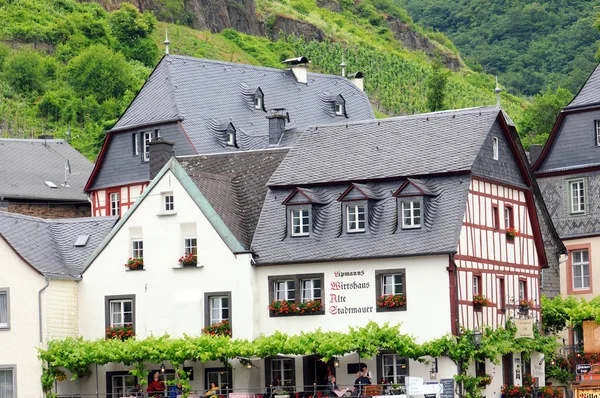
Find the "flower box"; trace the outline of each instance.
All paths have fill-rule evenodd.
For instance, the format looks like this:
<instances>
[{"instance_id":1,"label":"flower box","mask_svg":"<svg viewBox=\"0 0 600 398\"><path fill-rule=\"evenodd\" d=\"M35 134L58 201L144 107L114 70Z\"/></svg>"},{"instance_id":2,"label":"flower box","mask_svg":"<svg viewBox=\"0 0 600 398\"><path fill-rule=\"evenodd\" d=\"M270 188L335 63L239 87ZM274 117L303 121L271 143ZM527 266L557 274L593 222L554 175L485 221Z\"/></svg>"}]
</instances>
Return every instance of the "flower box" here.
<instances>
[{"instance_id":1,"label":"flower box","mask_svg":"<svg viewBox=\"0 0 600 398\"><path fill-rule=\"evenodd\" d=\"M519 233L515 228L511 227L509 228L507 228L505 232L507 241L514 241L515 237L519 235Z\"/></svg>"},{"instance_id":2,"label":"flower box","mask_svg":"<svg viewBox=\"0 0 600 398\"><path fill-rule=\"evenodd\" d=\"M485 374L487 375L481 376L478 379L478 383L480 387L484 388L487 386L491 384L492 380L493 379L491 375Z\"/></svg>"},{"instance_id":3,"label":"flower box","mask_svg":"<svg viewBox=\"0 0 600 398\"><path fill-rule=\"evenodd\" d=\"M185 253L179 260L179 264L184 267L195 267L197 264L197 255L196 255L192 253Z\"/></svg>"},{"instance_id":4,"label":"flower box","mask_svg":"<svg viewBox=\"0 0 600 398\"><path fill-rule=\"evenodd\" d=\"M504 397L532 397L532 388L528 386L524 386L508 385L504 384L501 391Z\"/></svg>"},{"instance_id":5,"label":"flower box","mask_svg":"<svg viewBox=\"0 0 600 398\"><path fill-rule=\"evenodd\" d=\"M473 298L473 304L475 309L480 309L483 307L487 307L490 305L490 301L485 297L482 295L474 295Z\"/></svg>"},{"instance_id":6,"label":"flower box","mask_svg":"<svg viewBox=\"0 0 600 398\"><path fill-rule=\"evenodd\" d=\"M131 256L125 265L129 270L143 270L144 265L143 260L143 258L131 258Z\"/></svg>"},{"instance_id":7,"label":"flower box","mask_svg":"<svg viewBox=\"0 0 600 398\"><path fill-rule=\"evenodd\" d=\"M112 339L118 339L123 341L127 339L131 338L135 336L132 325L130 324L125 324L127 325L111 327L106 328L105 336L107 340Z\"/></svg>"},{"instance_id":8,"label":"flower box","mask_svg":"<svg viewBox=\"0 0 600 398\"><path fill-rule=\"evenodd\" d=\"M228 320L224 320L218 323L212 324L203 328L202 333L210 335L223 336L231 336L231 326Z\"/></svg>"},{"instance_id":9,"label":"flower box","mask_svg":"<svg viewBox=\"0 0 600 398\"><path fill-rule=\"evenodd\" d=\"M306 315L313 314L321 312L322 308L322 304L320 300L310 300L305 302L297 303L293 301L279 300L273 300L268 307L272 314L280 316L283 315Z\"/></svg>"},{"instance_id":10,"label":"flower box","mask_svg":"<svg viewBox=\"0 0 600 398\"><path fill-rule=\"evenodd\" d=\"M389 294L391 295L383 295L379 297L377 301L377 305L381 308L400 308L405 307L407 302L406 298L403 294L399 294L395 295Z\"/></svg>"}]
</instances>

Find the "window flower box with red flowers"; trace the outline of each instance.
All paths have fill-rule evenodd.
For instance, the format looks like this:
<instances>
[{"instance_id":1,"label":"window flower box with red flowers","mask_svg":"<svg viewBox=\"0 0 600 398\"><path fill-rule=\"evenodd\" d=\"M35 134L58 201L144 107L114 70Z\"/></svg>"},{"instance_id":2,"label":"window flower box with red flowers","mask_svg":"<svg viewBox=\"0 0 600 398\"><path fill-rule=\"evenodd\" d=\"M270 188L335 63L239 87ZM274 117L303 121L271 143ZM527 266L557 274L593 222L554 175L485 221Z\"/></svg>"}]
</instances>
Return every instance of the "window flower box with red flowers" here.
<instances>
[{"instance_id":1,"label":"window flower box with red flowers","mask_svg":"<svg viewBox=\"0 0 600 398\"><path fill-rule=\"evenodd\" d=\"M528 312L534 305L533 301L525 299L521 299L518 303L519 312L522 314L527 314Z\"/></svg>"},{"instance_id":2,"label":"window flower box with red flowers","mask_svg":"<svg viewBox=\"0 0 600 398\"><path fill-rule=\"evenodd\" d=\"M491 375L486 374L484 375L479 377L478 380L479 380L478 383L480 387L484 388L489 385L491 384L492 380L493 379Z\"/></svg>"},{"instance_id":3,"label":"window flower box with red flowers","mask_svg":"<svg viewBox=\"0 0 600 398\"><path fill-rule=\"evenodd\" d=\"M490 302L487 298L482 295L474 295L473 297L473 301L474 309L481 309L482 307L486 307L490 306Z\"/></svg>"},{"instance_id":4,"label":"window flower box with red flowers","mask_svg":"<svg viewBox=\"0 0 600 398\"><path fill-rule=\"evenodd\" d=\"M197 255L196 255L192 253L186 253L181 257L179 259L179 263L184 267L195 267L197 264Z\"/></svg>"},{"instance_id":5,"label":"window flower box with red flowers","mask_svg":"<svg viewBox=\"0 0 600 398\"><path fill-rule=\"evenodd\" d=\"M504 398L512 397L517 398L521 397L522 398L532 397L532 388L528 386L524 386L508 385L504 384L501 391Z\"/></svg>"},{"instance_id":6,"label":"window flower box with red flowers","mask_svg":"<svg viewBox=\"0 0 600 398\"><path fill-rule=\"evenodd\" d=\"M295 301L279 300L273 300L268 307L271 312L271 314L276 316L295 315L305 315L318 314L322 313L322 305L321 300L309 300L304 302L296 303Z\"/></svg>"},{"instance_id":7,"label":"window flower box with red flowers","mask_svg":"<svg viewBox=\"0 0 600 398\"><path fill-rule=\"evenodd\" d=\"M207 326L203 328L202 333L209 335L224 336L231 336L231 326L228 320L223 320L223 321Z\"/></svg>"},{"instance_id":8,"label":"window flower box with red flowers","mask_svg":"<svg viewBox=\"0 0 600 398\"><path fill-rule=\"evenodd\" d=\"M390 294L388 295L381 295L377 300L377 305L380 309L391 310L391 311L396 310L406 310L406 306L407 302L406 297L402 294Z\"/></svg>"},{"instance_id":9,"label":"window flower box with red flowers","mask_svg":"<svg viewBox=\"0 0 600 398\"><path fill-rule=\"evenodd\" d=\"M127 324L122 326L107 327L105 335L107 340L112 339L118 339L122 341L126 340L135 336L135 334L133 330L133 326L131 324Z\"/></svg>"},{"instance_id":10,"label":"window flower box with red flowers","mask_svg":"<svg viewBox=\"0 0 600 398\"><path fill-rule=\"evenodd\" d=\"M143 258L131 258L131 256L125 265L129 270L143 270L144 265L143 260Z\"/></svg>"},{"instance_id":11,"label":"window flower box with red flowers","mask_svg":"<svg viewBox=\"0 0 600 398\"><path fill-rule=\"evenodd\" d=\"M514 227L510 227L505 230L505 232L507 241L512 242L514 241L515 237L519 235L519 233Z\"/></svg>"}]
</instances>

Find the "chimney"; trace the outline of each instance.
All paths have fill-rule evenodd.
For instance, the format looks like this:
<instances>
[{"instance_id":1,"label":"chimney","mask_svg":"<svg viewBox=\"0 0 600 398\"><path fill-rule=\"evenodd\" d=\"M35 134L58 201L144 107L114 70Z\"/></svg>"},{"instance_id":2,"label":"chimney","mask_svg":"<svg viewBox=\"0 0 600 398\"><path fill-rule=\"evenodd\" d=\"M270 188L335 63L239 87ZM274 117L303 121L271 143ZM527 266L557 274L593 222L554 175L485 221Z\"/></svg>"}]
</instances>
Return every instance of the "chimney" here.
<instances>
[{"instance_id":1,"label":"chimney","mask_svg":"<svg viewBox=\"0 0 600 398\"><path fill-rule=\"evenodd\" d=\"M529 158L530 164L534 164L540 156L543 149L543 145L535 144L537 145L530 145L529 150Z\"/></svg>"},{"instance_id":2,"label":"chimney","mask_svg":"<svg viewBox=\"0 0 600 398\"><path fill-rule=\"evenodd\" d=\"M356 87L362 91L364 91L364 73L362 72L355 72L357 73L350 74L348 77L351 83L353 83Z\"/></svg>"},{"instance_id":3,"label":"chimney","mask_svg":"<svg viewBox=\"0 0 600 398\"><path fill-rule=\"evenodd\" d=\"M150 142L149 143L149 173L150 180L153 180L160 171L169 160L174 156L174 152L173 148L174 144L173 142L163 140L159 138Z\"/></svg>"},{"instance_id":4,"label":"chimney","mask_svg":"<svg viewBox=\"0 0 600 398\"><path fill-rule=\"evenodd\" d=\"M289 114L282 108L276 108L271 110L271 111L266 117L269 121L269 146L278 146L280 142L282 136L285 130L286 122L289 121Z\"/></svg>"},{"instance_id":5,"label":"chimney","mask_svg":"<svg viewBox=\"0 0 600 398\"><path fill-rule=\"evenodd\" d=\"M307 84L308 80L307 77L307 73L308 65L310 62L306 56L302 56L300 57L287 59L281 62L286 65L286 69L292 71L296 79L300 83Z\"/></svg>"}]
</instances>

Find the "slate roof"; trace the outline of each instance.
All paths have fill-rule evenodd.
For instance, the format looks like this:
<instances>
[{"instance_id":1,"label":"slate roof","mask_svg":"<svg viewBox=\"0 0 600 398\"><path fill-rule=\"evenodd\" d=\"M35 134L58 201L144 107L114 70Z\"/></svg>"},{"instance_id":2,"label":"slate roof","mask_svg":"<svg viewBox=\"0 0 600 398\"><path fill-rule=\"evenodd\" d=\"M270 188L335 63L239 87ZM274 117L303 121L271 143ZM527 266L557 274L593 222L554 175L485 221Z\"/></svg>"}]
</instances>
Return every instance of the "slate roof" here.
<instances>
[{"instance_id":1,"label":"slate roof","mask_svg":"<svg viewBox=\"0 0 600 398\"><path fill-rule=\"evenodd\" d=\"M368 97L348 80L340 76L308 73L308 84L298 83L291 71L172 55L168 55L162 59L137 96L113 128L117 130L167 120L180 119L186 133L199 154L268 148L268 122L265 111L254 109L254 94L259 86L264 95L264 109L284 108L290 115L290 121L285 129L296 132L311 124L321 124L344 120L375 119ZM332 113L333 105L322 99L340 95L344 98L348 118ZM238 149L227 146L222 129L231 122L236 129Z\"/></svg>"},{"instance_id":2,"label":"slate roof","mask_svg":"<svg viewBox=\"0 0 600 398\"><path fill-rule=\"evenodd\" d=\"M269 181L269 186L292 186L347 181L358 181L408 176L417 176L470 170L485 138L499 115L503 115L497 107L481 107L383 119L314 127L309 128L301 137Z\"/></svg>"},{"instance_id":3,"label":"slate roof","mask_svg":"<svg viewBox=\"0 0 600 398\"><path fill-rule=\"evenodd\" d=\"M64 140L22 139L14 139L0 138L0 197L22 199L28 199L54 201L68 201L87 202L87 195L82 191L94 165ZM68 158L70 163L72 174L68 176L69 189L60 185L64 183L65 175L65 165ZM43 181L49 181L55 184L57 188L49 188Z\"/></svg>"},{"instance_id":4,"label":"slate roof","mask_svg":"<svg viewBox=\"0 0 600 398\"><path fill-rule=\"evenodd\" d=\"M180 157L178 161L238 240L249 250L267 190L266 183L273 172L288 153L288 149L270 149L272 150L248 151L235 153Z\"/></svg>"},{"instance_id":5,"label":"slate roof","mask_svg":"<svg viewBox=\"0 0 600 398\"><path fill-rule=\"evenodd\" d=\"M76 279L81 275L85 261L110 231L118 219L117 217L78 218L72 219L44 219L0 211L0 236L23 258L42 275ZM74 245L79 235L90 235L86 245L82 247L75 247Z\"/></svg>"},{"instance_id":6,"label":"slate roof","mask_svg":"<svg viewBox=\"0 0 600 398\"><path fill-rule=\"evenodd\" d=\"M565 109L584 106L588 105L599 104L600 102L600 64L596 66L596 67L575 97L569 104Z\"/></svg>"}]
</instances>

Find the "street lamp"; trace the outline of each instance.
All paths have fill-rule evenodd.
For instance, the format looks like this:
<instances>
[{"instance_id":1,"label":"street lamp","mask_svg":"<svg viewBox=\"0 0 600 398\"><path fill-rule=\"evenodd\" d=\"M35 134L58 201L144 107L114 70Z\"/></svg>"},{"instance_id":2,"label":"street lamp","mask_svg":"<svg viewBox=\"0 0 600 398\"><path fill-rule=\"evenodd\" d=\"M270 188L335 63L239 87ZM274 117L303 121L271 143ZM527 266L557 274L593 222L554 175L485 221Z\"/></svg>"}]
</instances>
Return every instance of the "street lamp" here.
<instances>
[{"instance_id":1,"label":"street lamp","mask_svg":"<svg viewBox=\"0 0 600 398\"><path fill-rule=\"evenodd\" d=\"M480 344L481 345L483 333L479 330L474 330L472 335L472 339L473 343L475 346L475 348L479 348Z\"/></svg>"},{"instance_id":2,"label":"street lamp","mask_svg":"<svg viewBox=\"0 0 600 398\"><path fill-rule=\"evenodd\" d=\"M339 359L336 357L334 360L334 367L337 367L335 368L339 367L340 363L339 364Z\"/></svg>"},{"instance_id":3,"label":"street lamp","mask_svg":"<svg viewBox=\"0 0 600 398\"><path fill-rule=\"evenodd\" d=\"M438 371L438 362L437 358L434 358L433 362L431 364L430 375L430 379L436 379L436 378Z\"/></svg>"}]
</instances>

